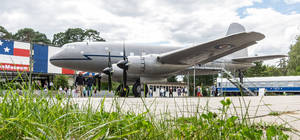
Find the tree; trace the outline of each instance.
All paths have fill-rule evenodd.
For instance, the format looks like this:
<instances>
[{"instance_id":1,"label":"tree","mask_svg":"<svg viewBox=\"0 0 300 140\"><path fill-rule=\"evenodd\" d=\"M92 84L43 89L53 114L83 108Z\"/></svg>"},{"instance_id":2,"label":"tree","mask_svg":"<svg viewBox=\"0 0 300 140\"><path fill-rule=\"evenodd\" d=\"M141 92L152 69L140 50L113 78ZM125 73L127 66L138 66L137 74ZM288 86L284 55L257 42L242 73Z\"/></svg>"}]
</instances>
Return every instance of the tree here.
<instances>
[{"instance_id":1,"label":"tree","mask_svg":"<svg viewBox=\"0 0 300 140\"><path fill-rule=\"evenodd\" d=\"M79 42L83 41L85 36L84 34L84 30L80 28L72 28L68 29L65 33L65 36L67 43L75 42Z\"/></svg>"},{"instance_id":2,"label":"tree","mask_svg":"<svg viewBox=\"0 0 300 140\"><path fill-rule=\"evenodd\" d=\"M285 58L281 58L278 65L278 68L282 76L286 76L288 73L288 60Z\"/></svg>"},{"instance_id":3,"label":"tree","mask_svg":"<svg viewBox=\"0 0 300 140\"><path fill-rule=\"evenodd\" d=\"M65 31L66 32L62 32L55 34L54 34L52 42L53 45L58 46L62 46L67 43L78 42L85 41L83 40L94 41L105 41L101 36L100 38L100 33L98 31L91 29L84 30L80 28L70 28Z\"/></svg>"},{"instance_id":4,"label":"tree","mask_svg":"<svg viewBox=\"0 0 300 140\"><path fill-rule=\"evenodd\" d=\"M32 30L34 29L28 28L23 28L25 29L21 29L17 31L18 32L14 34L13 37L14 40L25 41L30 42L28 41L32 41L34 43L38 43L51 44L51 42L47 37L46 35L37 31Z\"/></svg>"},{"instance_id":5,"label":"tree","mask_svg":"<svg viewBox=\"0 0 300 140\"><path fill-rule=\"evenodd\" d=\"M262 73L263 75L261 76L281 76L284 74L279 70L281 69L275 66L266 66L266 70L263 72Z\"/></svg>"},{"instance_id":6,"label":"tree","mask_svg":"<svg viewBox=\"0 0 300 140\"><path fill-rule=\"evenodd\" d=\"M218 76L216 75L197 75L199 76L195 76L195 86L198 87L196 86L201 86L203 90L202 91L203 96L208 96L209 94L204 90L208 87L214 84L214 78ZM192 87L194 86L194 76L189 76L189 91L191 94L192 95L194 91L193 90L193 89L196 90L196 89ZM184 82L188 82L188 77L186 76L184 76ZM196 91L195 92L196 94Z\"/></svg>"},{"instance_id":7,"label":"tree","mask_svg":"<svg viewBox=\"0 0 300 140\"><path fill-rule=\"evenodd\" d=\"M261 61L257 62L253 62L255 63L255 66L248 69L247 70L245 73L245 76L248 77L254 77L265 76L265 71L267 70L267 66L262 64L264 63Z\"/></svg>"},{"instance_id":8,"label":"tree","mask_svg":"<svg viewBox=\"0 0 300 140\"><path fill-rule=\"evenodd\" d=\"M85 35L85 39L91 41L106 41L101 37L100 36L100 32L97 31L92 29L87 29L84 34Z\"/></svg>"},{"instance_id":9,"label":"tree","mask_svg":"<svg viewBox=\"0 0 300 140\"><path fill-rule=\"evenodd\" d=\"M62 32L55 34L54 35L52 42L53 45L58 46L62 46L67 43L78 42L80 42L84 40L84 30L80 28L70 28L68 29L64 32Z\"/></svg>"},{"instance_id":10,"label":"tree","mask_svg":"<svg viewBox=\"0 0 300 140\"><path fill-rule=\"evenodd\" d=\"M69 87L68 80L68 76L64 75L56 75L54 79L54 85L57 90L59 87L65 88L66 86L68 88Z\"/></svg>"},{"instance_id":11,"label":"tree","mask_svg":"<svg viewBox=\"0 0 300 140\"><path fill-rule=\"evenodd\" d=\"M68 42L65 40L65 34L66 33L60 32L56 34L55 33L53 37L52 44L55 46L62 46Z\"/></svg>"},{"instance_id":12,"label":"tree","mask_svg":"<svg viewBox=\"0 0 300 140\"><path fill-rule=\"evenodd\" d=\"M298 75L298 74L300 71L296 70L298 69L296 68L300 66L300 36L299 36L296 43L290 47L290 50L288 54L289 55L288 68L288 74L291 75Z\"/></svg>"},{"instance_id":13,"label":"tree","mask_svg":"<svg viewBox=\"0 0 300 140\"><path fill-rule=\"evenodd\" d=\"M168 80L166 81L171 82L177 82L176 76L172 76L166 79Z\"/></svg>"},{"instance_id":14,"label":"tree","mask_svg":"<svg viewBox=\"0 0 300 140\"><path fill-rule=\"evenodd\" d=\"M12 39L12 34L5 29L4 27L0 26L0 38L3 39Z\"/></svg>"}]
</instances>

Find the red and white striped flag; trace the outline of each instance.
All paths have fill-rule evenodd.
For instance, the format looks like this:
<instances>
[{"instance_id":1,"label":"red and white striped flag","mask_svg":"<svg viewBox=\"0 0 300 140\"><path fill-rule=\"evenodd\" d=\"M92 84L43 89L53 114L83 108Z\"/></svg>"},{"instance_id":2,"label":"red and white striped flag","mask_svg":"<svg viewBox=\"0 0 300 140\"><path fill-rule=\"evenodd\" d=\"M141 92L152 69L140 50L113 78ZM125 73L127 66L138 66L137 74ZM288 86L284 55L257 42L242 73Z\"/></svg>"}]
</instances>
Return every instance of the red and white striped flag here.
<instances>
[{"instance_id":1,"label":"red and white striped flag","mask_svg":"<svg viewBox=\"0 0 300 140\"><path fill-rule=\"evenodd\" d=\"M0 66L0 70L5 71L29 71L29 66L30 48L30 43L16 42L9 40L0 40L0 51L1 59Z\"/></svg>"}]
</instances>

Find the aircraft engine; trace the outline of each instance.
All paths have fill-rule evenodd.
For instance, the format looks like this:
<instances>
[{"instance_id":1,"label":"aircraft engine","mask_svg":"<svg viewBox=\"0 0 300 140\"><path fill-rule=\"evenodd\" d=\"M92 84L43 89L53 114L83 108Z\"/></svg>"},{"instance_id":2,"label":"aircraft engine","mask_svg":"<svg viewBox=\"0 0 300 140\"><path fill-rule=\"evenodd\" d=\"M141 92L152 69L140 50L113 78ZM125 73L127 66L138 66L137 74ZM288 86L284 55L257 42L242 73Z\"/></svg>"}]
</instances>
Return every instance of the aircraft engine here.
<instances>
[{"instance_id":1,"label":"aircraft engine","mask_svg":"<svg viewBox=\"0 0 300 140\"><path fill-rule=\"evenodd\" d=\"M117 66L117 64L112 64L113 73L113 77L122 77L123 73L123 69L122 69Z\"/></svg>"},{"instance_id":2,"label":"aircraft engine","mask_svg":"<svg viewBox=\"0 0 300 140\"><path fill-rule=\"evenodd\" d=\"M179 65L163 64L158 61L158 55L152 54L148 55L140 56L128 56L128 64L127 62L128 69L128 73L143 75L162 75L177 71L183 68L188 66L184 65Z\"/></svg>"}]
</instances>

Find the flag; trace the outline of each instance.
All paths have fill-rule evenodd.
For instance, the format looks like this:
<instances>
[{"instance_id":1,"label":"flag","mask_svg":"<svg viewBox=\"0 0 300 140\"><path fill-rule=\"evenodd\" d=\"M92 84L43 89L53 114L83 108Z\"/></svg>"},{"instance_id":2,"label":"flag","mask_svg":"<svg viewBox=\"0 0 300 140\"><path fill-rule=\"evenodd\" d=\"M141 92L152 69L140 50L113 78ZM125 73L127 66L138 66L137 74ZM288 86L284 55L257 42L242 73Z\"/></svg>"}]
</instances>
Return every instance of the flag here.
<instances>
[{"instance_id":1,"label":"flag","mask_svg":"<svg viewBox=\"0 0 300 140\"><path fill-rule=\"evenodd\" d=\"M0 40L0 70L5 71L29 71L29 66L30 48L30 44L26 43L19 42L15 42L10 40Z\"/></svg>"},{"instance_id":2,"label":"flag","mask_svg":"<svg viewBox=\"0 0 300 140\"><path fill-rule=\"evenodd\" d=\"M19 41L6 40L0 39L0 71L29 71L30 51L30 43L18 42ZM69 69L57 67L51 64L49 60L50 60L51 56L55 55L58 52L62 50L62 48L45 45L37 44L33 44L33 57L32 55L33 63L33 72L38 73L42 73L63 74L75 74L75 71Z\"/></svg>"}]
</instances>

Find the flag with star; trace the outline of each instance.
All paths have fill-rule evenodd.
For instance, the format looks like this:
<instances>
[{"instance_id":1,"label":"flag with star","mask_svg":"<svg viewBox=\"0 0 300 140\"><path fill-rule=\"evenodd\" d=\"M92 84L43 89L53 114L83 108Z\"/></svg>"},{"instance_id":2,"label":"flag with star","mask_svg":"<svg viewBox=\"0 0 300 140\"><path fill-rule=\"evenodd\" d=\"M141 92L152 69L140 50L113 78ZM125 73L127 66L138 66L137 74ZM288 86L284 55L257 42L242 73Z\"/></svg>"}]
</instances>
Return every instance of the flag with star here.
<instances>
[{"instance_id":1,"label":"flag with star","mask_svg":"<svg viewBox=\"0 0 300 140\"><path fill-rule=\"evenodd\" d=\"M9 40L0 40L0 54L5 55L11 55L18 56L29 57L30 55L30 46L28 45L23 45L26 43L19 42L21 43L17 42L16 42Z\"/></svg>"},{"instance_id":2,"label":"flag with star","mask_svg":"<svg viewBox=\"0 0 300 140\"><path fill-rule=\"evenodd\" d=\"M14 47L14 41L6 40L0 40L0 54L7 55L13 55L14 53L13 54L14 49L13 45Z\"/></svg>"},{"instance_id":3,"label":"flag with star","mask_svg":"<svg viewBox=\"0 0 300 140\"><path fill-rule=\"evenodd\" d=\"M30 43L21 42L17 41L7 40L0 39L0 71L29 71L30 51ZM54 47L46 45L37 44L33 44L33 51L32 49L34 55L32 56L33 62L33 67L32 65L33 72L38 73L49 73L70 74L74 74L75 72L76 71L64 68L57 67L53 65L49 62L50 57L54 55L62 49L63 48ZM90 73L86 73L87 75Z\"/></svg>"},{"instance_id":4,"label":"flag with star","mask_svg":"<svg viewBox=\"0 0 300 140\"><path fill-rule=\"evenodd\" d=\"M0 71L29 71L29 67L30 45L29 43L19 42L14 41L10 40L4 40L0 39Z\"/></svg>"}]
</instances>

